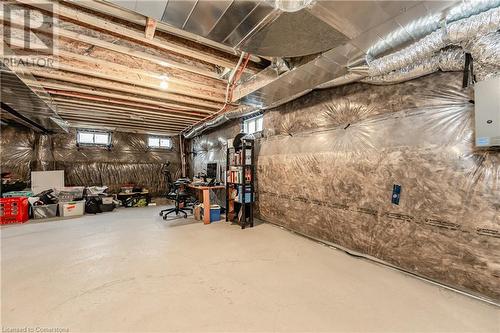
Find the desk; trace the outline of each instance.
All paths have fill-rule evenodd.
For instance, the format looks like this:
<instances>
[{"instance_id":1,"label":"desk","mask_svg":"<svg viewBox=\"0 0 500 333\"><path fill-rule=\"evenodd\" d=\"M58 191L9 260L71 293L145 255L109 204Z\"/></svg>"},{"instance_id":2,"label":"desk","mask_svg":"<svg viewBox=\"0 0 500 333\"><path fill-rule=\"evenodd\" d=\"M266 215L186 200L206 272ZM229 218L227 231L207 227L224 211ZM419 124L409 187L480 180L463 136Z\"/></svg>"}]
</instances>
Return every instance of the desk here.
<instances>
[{"instance_id":1,"label":"desk","mask_svg":"<svg viewBox=\"0 0 500 333\"><path fill-rule=\"evenodd\" d=\"M225 186L221 185L213 186L198 186L190 184L187 186L198 191L202 191L203 199L203 205L204 213L203 220L204 224L210 224L210 190L225 189Z\"/></svg>"}]
</instances>

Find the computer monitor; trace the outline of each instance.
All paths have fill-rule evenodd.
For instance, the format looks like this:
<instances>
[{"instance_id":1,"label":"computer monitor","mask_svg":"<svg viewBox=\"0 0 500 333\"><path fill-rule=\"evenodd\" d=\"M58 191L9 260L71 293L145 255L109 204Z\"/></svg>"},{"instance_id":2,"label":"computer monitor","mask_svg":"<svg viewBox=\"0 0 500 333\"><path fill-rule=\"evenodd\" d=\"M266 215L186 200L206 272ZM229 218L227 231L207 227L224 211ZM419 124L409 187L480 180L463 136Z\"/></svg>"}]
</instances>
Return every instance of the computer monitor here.
<instances>
[{"instance_id":1,"label":"computer monitor","mask_svg":"<svg viewBox=\"0 0 500 333\"><path fill-rule=\"evenodd\" d=\"M208 163L207 166L207 174L206 172L207 178L211 178L213 179L217 178L217 163Z\"/></svg>"}]
</instances>

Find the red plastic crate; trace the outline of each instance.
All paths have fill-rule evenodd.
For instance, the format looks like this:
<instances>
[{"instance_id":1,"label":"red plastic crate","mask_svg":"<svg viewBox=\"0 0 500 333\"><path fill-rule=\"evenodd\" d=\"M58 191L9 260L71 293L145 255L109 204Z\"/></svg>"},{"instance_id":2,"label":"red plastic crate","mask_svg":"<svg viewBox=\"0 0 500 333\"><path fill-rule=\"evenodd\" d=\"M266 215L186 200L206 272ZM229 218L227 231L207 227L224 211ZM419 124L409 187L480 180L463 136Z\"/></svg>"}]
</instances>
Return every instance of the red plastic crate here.
<instances>
[{"instance_id":1,"label":"red plastic crate","mask_svg":"<svg viewBox=\"0 0 500 333\"><path fill-rule=\"evenodd\" d=\"M29 220L29 203L27 197L12 197L10 198L0 198L0 224L23 223Z\"/></svg>"}]
</instances>

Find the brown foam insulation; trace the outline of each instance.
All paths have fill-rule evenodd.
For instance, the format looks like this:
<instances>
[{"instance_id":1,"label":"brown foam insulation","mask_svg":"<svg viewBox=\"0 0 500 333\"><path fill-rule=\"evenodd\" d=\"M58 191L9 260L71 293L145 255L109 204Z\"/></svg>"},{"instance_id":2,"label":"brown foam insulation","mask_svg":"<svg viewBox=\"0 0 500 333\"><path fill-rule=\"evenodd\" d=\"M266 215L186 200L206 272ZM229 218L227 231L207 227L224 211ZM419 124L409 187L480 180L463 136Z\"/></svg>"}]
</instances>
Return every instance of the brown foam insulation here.
<instances>
[{"instance_id":1,"label":"brown foam insulation","mask_svg":"<svg viewBox=\"0 0 500 333\"><path fill-rule=\"evenodd\" d=\"M462 89L461 73L438 73L398 85L378 86L358 83L330 89L314 91L303 97L264 113L264 136L257 140L257 210L261 219L370 255L418 274L461 289L500 300L500 150L478 150L473 147L473 95L470 89ZM192 171L203 168L209 162L225 163L225 140L239 132L240 123L233 123L196 138L192 142L194 153ZM394 183L402 186L400 205L390 203Z\"/></svg>"}]
</instances>

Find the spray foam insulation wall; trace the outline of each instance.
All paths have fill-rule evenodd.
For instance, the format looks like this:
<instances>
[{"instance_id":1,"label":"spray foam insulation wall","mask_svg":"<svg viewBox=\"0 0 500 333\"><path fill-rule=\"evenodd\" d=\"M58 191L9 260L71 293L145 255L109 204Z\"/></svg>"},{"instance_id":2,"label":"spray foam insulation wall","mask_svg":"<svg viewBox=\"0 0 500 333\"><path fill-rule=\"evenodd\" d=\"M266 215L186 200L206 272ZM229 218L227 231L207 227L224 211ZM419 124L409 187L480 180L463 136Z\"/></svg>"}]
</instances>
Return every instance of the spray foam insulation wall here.
<instances>
[{"instance_id":1,"label":"spray foam insulation wall","mask_svg":"<svg viewBox=\"0 0 500 333\"><path fill-rule=\"evenodd\" d=\"M168 169L174 179L180 174L180 159L178 137L173 137L173 150L152 150L147 148L147 141L148 135L118 132L112 133L112 148L77 147L76 140L76 131L72 130L68 133L45 135L37 133L24 129L2 126L1 141L1 161L2 171L11 171L21 178L27 180L32 170L65 170L65 185L75 186L108 185L113 192L117 192L123 184L133 184L146 187L155 195L163 195L167 190L165 179L164 170Z\"/></svg>"},{"instance_id":2,"label":"spray foam insulation wall","mask_svg":"<svg viewBox=\"0 0 500 333\"><path fill-rule=\"evenodd\" d=\"M500 299L500 152L473 149L473 98L470 89L462 89L461 73L438 73L398 85L378 86L358 83L326 90L319 90L265 113L264 120L264 134L257 144L257 208L260 219L378 258L407 270L471 292L476 292L496 299ZM240 124L232 123L192 140L193 158L191 165L195 173L209 162L225 163L224 141L239 132ZM390 202L394 184L402 186L399 206Z\"/></svg>"}]
</instances>

